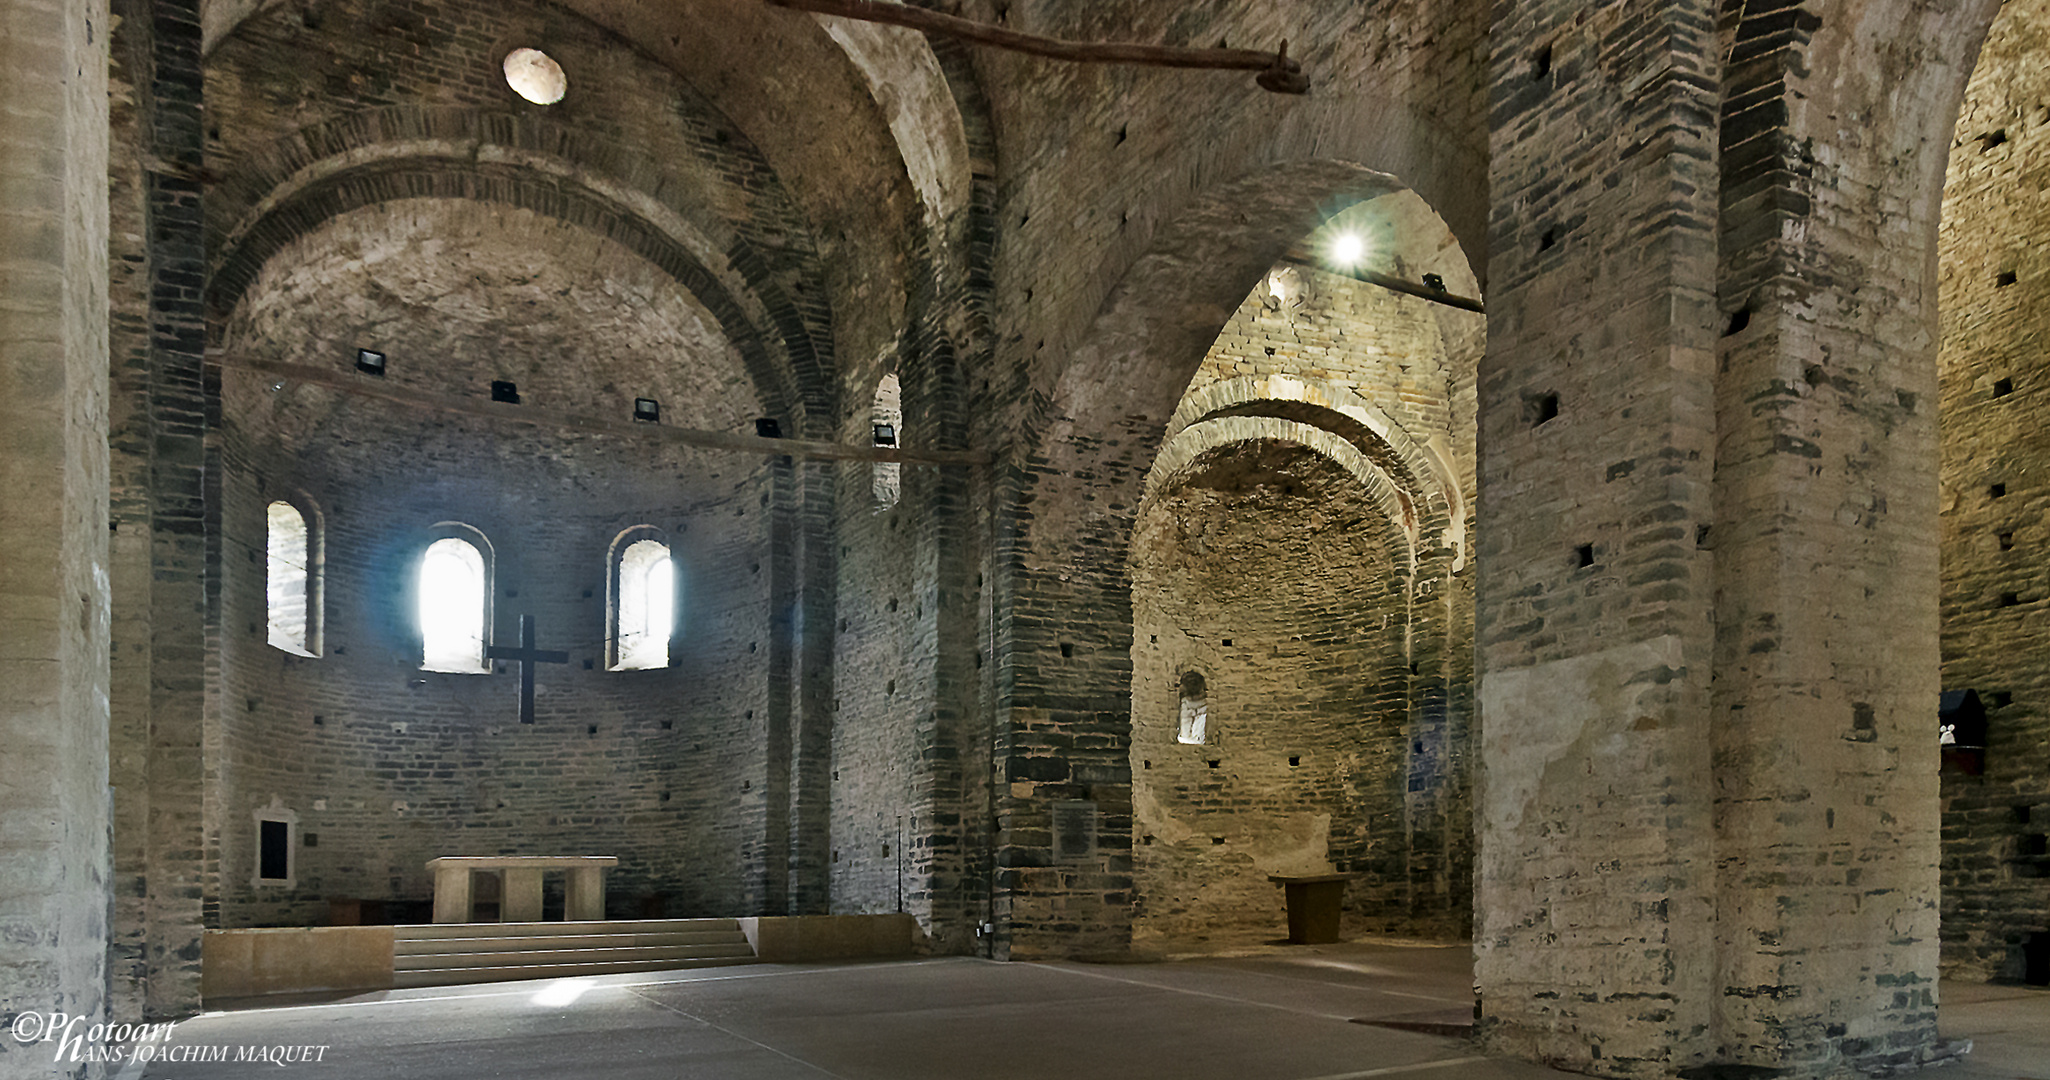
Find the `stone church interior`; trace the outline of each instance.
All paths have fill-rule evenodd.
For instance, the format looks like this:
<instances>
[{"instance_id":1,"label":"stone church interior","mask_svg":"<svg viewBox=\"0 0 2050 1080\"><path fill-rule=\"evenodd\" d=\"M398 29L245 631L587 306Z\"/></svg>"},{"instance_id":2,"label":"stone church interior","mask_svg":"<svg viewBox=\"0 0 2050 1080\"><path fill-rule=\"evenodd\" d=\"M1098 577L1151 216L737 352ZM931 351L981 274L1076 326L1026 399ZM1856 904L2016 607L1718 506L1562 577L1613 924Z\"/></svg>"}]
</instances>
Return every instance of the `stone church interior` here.
<instances>
[{"instance_id":1,"label":"stone church interior","mask_svg":"<svg viewBox=\"0 0 2050 1080\"><path fill-rule=\"evenodd\" d=\"M746 959L767 958L769 927L900 926L906 954L1135 971L1172 956L1283 948L1298 884L1325 882L1338 937L1450 948L1475 1053L1606 1077L1850 1077L1966 1061L1946 1004L1997 985L2049 1012L2050 907L2050 493L2050 202L2050 0L99 0L2 0L0 160L0 687L0 1004L16 1014L173 1021L213 1008L236 949L273 948L287 969L346 933L382 932L385 987L410 927L746 920ZM21 1038L0 1042L0 1077L53 1075Z\"/></svg>"}]
</instances>

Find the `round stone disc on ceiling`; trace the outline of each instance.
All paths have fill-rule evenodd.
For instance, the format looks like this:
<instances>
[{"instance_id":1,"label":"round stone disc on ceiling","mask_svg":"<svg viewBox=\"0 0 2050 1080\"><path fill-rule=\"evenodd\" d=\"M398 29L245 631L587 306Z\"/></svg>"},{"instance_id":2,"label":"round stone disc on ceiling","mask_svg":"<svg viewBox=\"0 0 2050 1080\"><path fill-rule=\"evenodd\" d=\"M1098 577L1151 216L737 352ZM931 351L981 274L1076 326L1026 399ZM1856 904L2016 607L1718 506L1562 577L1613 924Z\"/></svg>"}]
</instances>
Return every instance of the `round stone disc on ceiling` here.
<instances>
[{"instance_id":1,"label":"round stone disc on ceiling","mask_svg":"<svg viewBox=\"0 0 2050 1080\"><path fill-rule=\"evenodd\" d=\"M516 93L532 103L545 105L559 102L566 93L567 83L566 76L559 64L540 50L522 47L514 50L504 59L503 70L507 83Z\"/></svg>"}]
</instances>

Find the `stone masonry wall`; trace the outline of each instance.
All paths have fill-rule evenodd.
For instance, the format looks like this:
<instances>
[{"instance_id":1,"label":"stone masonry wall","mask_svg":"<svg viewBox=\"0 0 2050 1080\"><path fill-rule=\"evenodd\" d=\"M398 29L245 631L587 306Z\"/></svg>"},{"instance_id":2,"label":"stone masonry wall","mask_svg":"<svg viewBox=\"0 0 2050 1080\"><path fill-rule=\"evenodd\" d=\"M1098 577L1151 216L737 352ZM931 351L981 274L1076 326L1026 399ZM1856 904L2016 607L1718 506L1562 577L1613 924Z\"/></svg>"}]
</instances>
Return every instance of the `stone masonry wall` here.
<instances>
[{"instance_id":1,"label":"stone masonry wall","mask_svg":"<svg viewBox=\"0 0 2050 1080\"><path fill-rule=\"evenodd\" d=\"M0 314L0 537L0 737L0 809L7 823L0 845L0 1006L8 1015L55 1010L93 1018L106 1016L109 886L108 694L107 339L108 11L106 3L12 1L0 7L0 88L7 97L8 118L0 128L0 181L7 193L7 212L0 216L0 272L8 283ZM8 1040L0 1049L0 1077L99 1076L102 1066L51 1064L48 1048Z\"/></svg>"},{"instance_id":2,"label":"stone masonry wall","mask_svg":"<svg viewBox=\"0 0 2050 1080\"><path fill-rule=\"evenodd\" d=\"M1975 689L1989 711L1981 774L1948 767L1943 778L1942 965L1946 978L2012 981L2045 976L2050 959L2050 739L2050 567L2039 556L2050 537L2050 487L2042 420L2050 404L2050 355L2042 348L2050 321L2043 299L2050 287L2049 213L2041 192L2050 168L2050 73L2043 62L2050 45L2050 6L2038 0L2012 0L2003 6L1974 71L1951 148L1940 237L1940 434L1942 449L1943 689Z\"/></svg>"},{"instance_id":3,"label":"stone masonry wall","mask_svg":"<svg viewBox=\"0 0 2050 1080\"><path fill-rule=\"evenodd\" d=\"M1154 496L1135 536L1133 697L1135 944L1274 934L1287 925L1279 891L1267 875L1355 872L1367 875L1347 889L1348 929L1393 929L1407 922L1406 833L1402 801L1407 759L1406 574L1399 574L1376 515L1351 475L1307 448L1257 441L1221 451L1181 488ZM1177 741L1182 679L1194 670L1206 683L1207 731L1200 745Z\"/></svg>"}]
</instances>

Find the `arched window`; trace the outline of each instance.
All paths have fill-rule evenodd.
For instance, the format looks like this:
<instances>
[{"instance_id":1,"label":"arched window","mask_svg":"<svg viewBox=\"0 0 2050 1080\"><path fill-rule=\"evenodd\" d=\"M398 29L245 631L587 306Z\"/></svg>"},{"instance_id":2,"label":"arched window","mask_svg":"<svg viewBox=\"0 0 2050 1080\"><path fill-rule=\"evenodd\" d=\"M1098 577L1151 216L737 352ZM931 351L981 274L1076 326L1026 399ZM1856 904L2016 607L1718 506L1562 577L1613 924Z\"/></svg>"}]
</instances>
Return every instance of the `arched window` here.
<instances>
[{"instance_id":1,"label":"arched window","mask_svg":"<svg viewBox=\"0 0 2050 1080\"><path fill-rule=\"evenodd\" d=\"M640 670L664 668L670 664L670 645L676 621L677 582L672 554L659 531L646 526L623 532L613 545L612 590L613 625L610 670Z\"/></svg>"},{"instance_id":2,"label":"arched window","mask_svg":"<svg viewBox=\"0 0 2050 1080\"><path fill-rule=\"evenodd\" d=\"M428 545L420 559L417 584L419 624L423 649L421 667L425 670L455 673L485 673L489 670L484 653L488 638L491 589L489 546L480 534L463 526L445 525L439 529L445 534ZM474 535L474 539L445 533L459 530Z\"/></svg>"},{"instance_id":3,"label":"arched window","mask_svg":"<svg viewBox=\"0 0 2050 1080\"><path fill-rule=\"evenodd\" d=\"M268 641L273 647L302 656L318 656L320 599L319 544L318 529L310 526L308 514L288 501L272 501L267 508L266 604L268 615Z\"/></svg>"},{"instance_id":4,"label":"arched window","mask_svg":"<svg viewBox=\"0 0 2050 1080\"><path fill-rule=\"evenodd\" d=\"M1177 739L1186 744L1203 744L1206 740L1207 718L1207 699L1206 680L1201 673L1193 670L1183 673L1180 688L1180 713Z\"/></svg>"},{"instance_id":5,"label":"arched window","mask_svg":"<svg viewBox=\"0 0 2050 1080\"><path fill-rule=\"evenodd\" d=\"M896 448L901 444L902 414L900 385L896 374L885 374L879 382L872 411L872 429L875 446ZM872 489L874 508L879 511L895 506L899 500L901 489L901 464L896 462L877 462L872 465Z\"/></svg>"}]
</instances>

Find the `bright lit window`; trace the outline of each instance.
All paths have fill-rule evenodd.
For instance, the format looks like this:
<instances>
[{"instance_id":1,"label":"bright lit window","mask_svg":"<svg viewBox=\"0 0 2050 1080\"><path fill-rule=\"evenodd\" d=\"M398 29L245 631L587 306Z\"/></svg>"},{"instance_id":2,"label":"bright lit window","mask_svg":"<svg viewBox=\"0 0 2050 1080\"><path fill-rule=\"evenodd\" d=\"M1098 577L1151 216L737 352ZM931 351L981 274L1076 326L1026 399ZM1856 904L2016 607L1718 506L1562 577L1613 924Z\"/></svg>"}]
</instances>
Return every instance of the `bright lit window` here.
<instances>
[{"instance_id":1,"label":"bright lit window","mask_svg":"<svg viewBox=\"0 0 2050 1080\"><path fill-rule=\"evenodd\" d=\"M1207 694L1205 677L1199 672L1189 671L1182 675L1180 693L1181 703L1177 738L1179 742L1187 744L1203 744L1206 740L1207 718Z\"/></svg>"},{"instance_id":2,"label":"bright lit window","mask_svg":"<svg viewBox=\"0 0 2050 1080\"><path fill-rule=\"evenodd\" d=\"M487 673L485 655L490 576L485 558L477 545L458 537L445 537L430 543L420 562L418 584L419 616L423 648L422 669L456 673Z\"/></svg>"},{"instance_id":3,"label":"bright lit window","mask_svg":"<svg viewBox=\"0 0 2050 1080\"><path fill-rule=\"evenodd\" d=\"M271 502L267 509L267 579L268 643L281 650L308 657L316 654L317 596L317 577L312 568L315 547L304 512L283 500Z\"/></svg>"},{"instance_id":4,"label":"bright lit window","mask_svg":"<svg viewBox=\"0 0 2050 1080\"><path fill-rule=\"evenodd\" d=\"M673 562L668 546L656 539L644 538L632 541L619 551L615 583L615 657L611 670L641 670L667 667L675 616L676 582Z\"/></svg>"}]
</instances>

